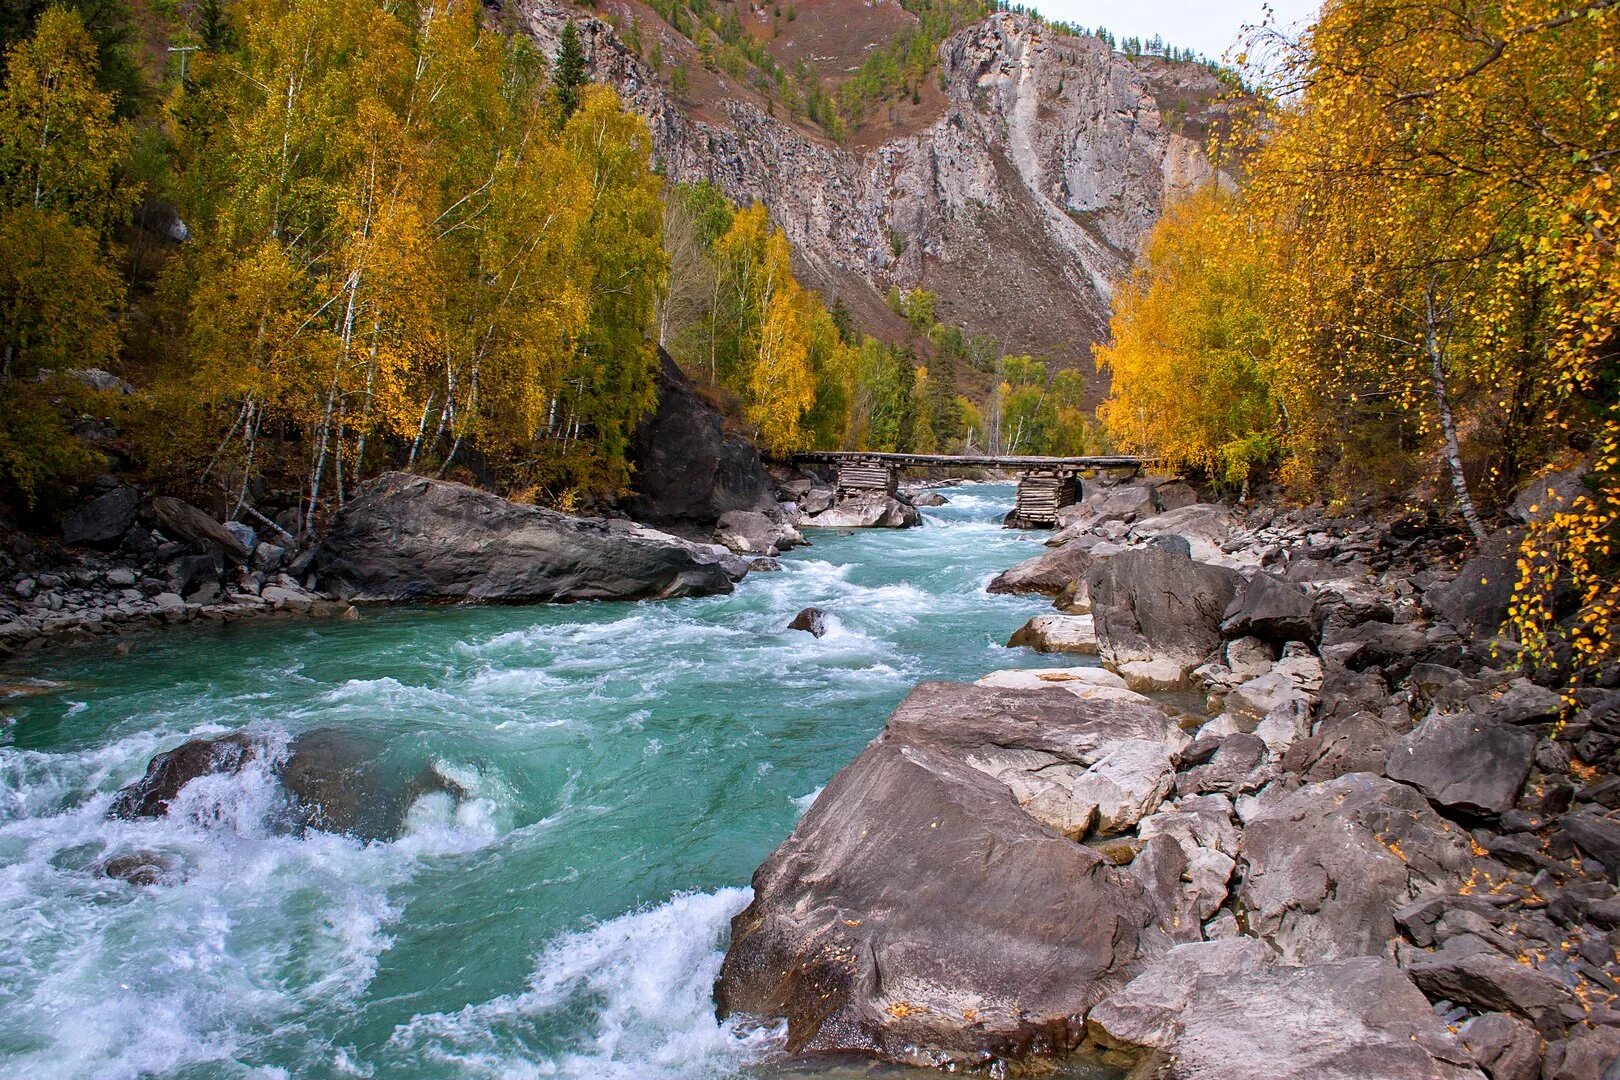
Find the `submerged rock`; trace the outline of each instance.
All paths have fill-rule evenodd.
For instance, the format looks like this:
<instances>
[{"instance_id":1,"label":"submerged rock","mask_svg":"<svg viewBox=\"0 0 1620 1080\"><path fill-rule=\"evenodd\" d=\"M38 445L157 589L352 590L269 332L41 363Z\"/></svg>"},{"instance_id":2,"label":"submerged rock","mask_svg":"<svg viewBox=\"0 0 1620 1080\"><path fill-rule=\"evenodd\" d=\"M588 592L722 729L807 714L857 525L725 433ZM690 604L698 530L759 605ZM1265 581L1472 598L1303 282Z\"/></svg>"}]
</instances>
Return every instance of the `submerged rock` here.
<instances>
[{"instance_id":1,"label":"submerged rock","mask_svg":"<svg viewBox=\"0 0 1620 1080\"><path fill-rule=\"evenodd\" d=\"M604 599L623 600L693 596L730 592L733 586L717 551L630 523L576 517L537 507L520 505L464 485L400 473L388 473L367 484L338 514L314 564L324 586L357 601L430 601L557 602Z\"/></svg>"},{"instance_id":2,"label":"submerged rock","mask_svg":"<svg viewBox=\"0 0 1620 1080\"><path fill-rule=\"evenodd\" d=\"M120 790L109 808L109 813L116 817L131 819L164 816L183 787L199 777L216 774L237 774L264 750L263 744L244 733L237 732L216 738L189 741L152 759L143 777Z\"/></svg>"}]
</instances>

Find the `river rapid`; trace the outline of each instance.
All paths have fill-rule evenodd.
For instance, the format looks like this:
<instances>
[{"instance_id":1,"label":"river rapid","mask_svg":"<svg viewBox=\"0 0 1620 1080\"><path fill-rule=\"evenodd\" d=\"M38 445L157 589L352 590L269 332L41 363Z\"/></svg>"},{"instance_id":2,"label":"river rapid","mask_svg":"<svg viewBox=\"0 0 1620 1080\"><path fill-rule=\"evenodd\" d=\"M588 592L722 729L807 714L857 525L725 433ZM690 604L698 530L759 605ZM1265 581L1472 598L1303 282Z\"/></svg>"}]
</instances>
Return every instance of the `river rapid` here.
<instances>
[{"instance_id":1,"label":"river rapid","mask_svg":"<svg viewBox=\"0 0 1620 1080\"><path fill-rule=\"evenodd\" d=\"M810 535L815 545L785 555L783 573L750 575L732 596L655 603L368 610L359 622L284 622L141 635L128 656L88 645L34 659L0 680L48 679L48 689L0 702L12 721L0 737L0 1075L22 1077L561 1077L672 1080L789 1075L775 1058L781 1032L716 1022L711 995L731 916L747 904L749 877L831 775L855 756L914 682L938 678L970 680L996 668L1054 666L1064 662L1002 644L1045 600L985 594L990 576L1038 551L1043 535L1001 530L1011 485L952 488L919 530ZM373 737L401 777L430 765L467 792L459 804L440 792L416 799L398 840L368 843L332 834L289 835L270 826L280 789L264 770L194 781L168 819L127 822L105 816L114 791L142 774L151 756L187 740L245 728L277 739L332 726ZM98 873L102 860L141 850L172 859L177 884L137 886ZM806 605L827 609L833 628L822 640L784 627Z\"/></svg>"}]
</instances>

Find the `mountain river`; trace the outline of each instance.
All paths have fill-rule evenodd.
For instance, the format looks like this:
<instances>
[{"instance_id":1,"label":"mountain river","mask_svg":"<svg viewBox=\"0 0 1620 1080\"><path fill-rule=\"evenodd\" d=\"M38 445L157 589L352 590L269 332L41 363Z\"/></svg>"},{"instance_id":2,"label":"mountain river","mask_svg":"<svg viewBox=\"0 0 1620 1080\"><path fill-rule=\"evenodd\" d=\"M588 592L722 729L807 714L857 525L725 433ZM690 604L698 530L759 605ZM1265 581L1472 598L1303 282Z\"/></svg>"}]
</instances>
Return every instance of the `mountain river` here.
<instances>
[{"instance_id":1,"label":"mountain river","mask_svg":"<svg viewBox=\"0 0 1620 1080\"><path fill-rule=\"evenodd\" d=\"M142 634L128 655L89 645L30 658L0 681L42 680L43 690L0 702L10 721L0 740L0 1077L562 1077L655 1080L900 1074L851 1062L810 1069L777 1061L780 1032L716 1022L711 995L731 917L747 903L749 877L831 775L879 731L888 712L919 679L972 679L997 668L1055 666L1064 662L1002 644L1045 600L985 594L990 576L1037 551L1043 537L999 528L1014 493L1008 484L951 488L920 530L810 535L815 545L787 554L784 573L750 575L731 596L657 603L367 610L362 621L290 621ZM372 739L401 778L430 766L466 793L417 796L398 839L368 843L330 833L289 834L270 825L280 788L262 768L194 781L166 819L118 822L105 815L116 789L141 775L151 756L187 740L244 728L280 740L317 728L340 728ZM156 851L174 866L174 884L134 885L97 872L108 857ZM824 639L784 629L797 610L814 603L834 616ZM1115 1075L1079 1065L1076 1076Z\"/></svg>"}]
</instances>

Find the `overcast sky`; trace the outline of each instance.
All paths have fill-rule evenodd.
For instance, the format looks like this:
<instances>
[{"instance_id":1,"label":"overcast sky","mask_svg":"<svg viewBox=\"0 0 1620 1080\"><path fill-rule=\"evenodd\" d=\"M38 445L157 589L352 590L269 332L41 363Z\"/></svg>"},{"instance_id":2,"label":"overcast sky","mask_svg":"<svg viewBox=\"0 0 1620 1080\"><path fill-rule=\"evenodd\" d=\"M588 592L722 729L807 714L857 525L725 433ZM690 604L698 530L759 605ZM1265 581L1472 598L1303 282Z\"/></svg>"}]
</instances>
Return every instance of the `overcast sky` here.
<instances>
[{"instance_id":1,"label":"overcast sky","mask_svg":"<svg viewBox=\"0 0 1620 1080\"><path fill-rule=\"evenodd\" d=\"M1146 41L1158 33L1169 45L1194 49L1217 61L1240 36L1244 26L1260 22L1263 16L1262 0L1204 0L1192 3L1169 0L1036 0L1030 5L1046 17L1088 27L1105 26L1119 38L1136 36ZM1270 6L1279 25L1307 24L1319 6L1319 0L1271 0Z\"/></svg>"}]
</instances>

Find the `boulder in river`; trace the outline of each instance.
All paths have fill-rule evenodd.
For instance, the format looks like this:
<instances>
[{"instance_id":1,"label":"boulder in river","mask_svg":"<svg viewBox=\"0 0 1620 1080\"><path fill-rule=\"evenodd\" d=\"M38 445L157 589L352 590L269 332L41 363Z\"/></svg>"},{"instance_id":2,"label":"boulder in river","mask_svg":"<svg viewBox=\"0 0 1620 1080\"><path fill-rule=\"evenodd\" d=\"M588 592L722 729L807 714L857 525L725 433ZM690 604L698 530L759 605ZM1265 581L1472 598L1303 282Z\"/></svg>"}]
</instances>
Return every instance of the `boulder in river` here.
<instances>
[{"instance_id":1,"label":"boulder in river","mask_svg":"<svg viewBox=\"0 0 1620 1080\"><path fill-rule=\"evenodd\" d=\"M314 563L323 585L351 600L404 602L443 601L525 602L657 599L730 592L733 585L721 561L722 549L694 544L632 523L575 517L539 507L521 505L464 485L401 473L386 473L363 487L337 515Z\"/></svg>"},{"instance_id":2,"label":"boulder in river","mask_svg":"<svg viewBox=\"0 0 1620 1080\"><path fill-rule=\"evenodd\" d=\"M1132 1076L1160 1080L1436 1080L1483 1080L1466 1050L1414 985L1384 957L1364 957L1296 966L1278 962L1263 944L1250 938L1179 945L1091 1012L1086 1025L1097 1043L1130 1054L1138 1060Z\"/></svg>"},{"instance_id":3,"label":"boulder in river","mask_svg":"<svg viewBox=\"0 0 1620 1080\"><path fill-rule=\"evenodd\" d=\"M787 1046L792 1052L862 1054L904 1064L975 1066L1070 1048L1081 1036L1077 1019L1166 943L1154 926L1157 912L1140 881L1030 816L1000 775L1053 765L1082 766L1116 743L1095 726L1116 730L1124 712L1155 713L1146 707L1088 703L1056 691L1013 691L925 682L899 706L884 733L833 778L791 835L755 873L753 902L732 921L732 939L715 992L722 1014L787 1019Z\"/></svg>"},{"instance_id":4,"label":"boulder in river","mask_svg":"<svg viewBox=\"0 0 1620 1080\"><path fill-rule=\"evenodd\" d=\"M163 816L183 788L197 777L215 774L236 774L264 750L263 744L244 733L237 732L216 738L189 741L152 759L143 777L120 790L109 808L109 813L117 817L131 819Z\"/></svg>"},{"instance_id":5,"label":"boulder in river","mask_svg":"<svg viewBox=\"0 0 1620 1080\"><path fill-rule=\"evenodd\" d=\"M805 527L828 528L907 528L922 525L921 515L913 505L883 492L874 491L845 496L823 511L806 518L800 524Z\"/></svg>"},{"instance_id":6,"label":"boulder in river","mask_svg":"<svg viewBox=\"0 0 1620 1080\"><path fill-rule=\"evenodd\" d=\"M797 530L776 516L761 511L747 510L733 510L721 515L715 529L715 540L736 554L774 557L781 552L803 544L804 540Z\"/></svg>"},{"instance_id":7,"label":"boulder in river","mask_svg":"<svg viewBox=\"0 0 1620 1080\"><path fill-rule=\"evenodd\" d=\"M1080 542L1071 542L1044 552L1040 555L1019 563L998 575L987 586L987 592L1001 594L1024 594L1029 593L1056 596L1077 579L1083 578L1096 562L1087 545Z\"/></svg>"},{"instance_id":8,"label":"boulder in river","mask_svg":"<svg viewBox=\"0 0 1620 1080\"><path fill-rule=\"evenodd\" d=\"M788 625L787 629L807 632L818 638L823 637L827 632L826 614L820 609L815 607L807 607L799 612Z\"/></svg>"},{"instance_id":9,"label":"boulder in river","mask_svg":"<svg viewBox=\"0 0 1620 1080\"><path fill-rule=\"evenodd\" d=\"M622 501L623 510L635 519L660 524L709 525L732 510L772 511L776 506L774 485L764 468L757 450L746 438L725 432L722 414L700 394L667 353L659 349L658 407L644 419L632 438L627 457L633 468L633 492Z\"/></svg>"},{"instance_id":10,"label":"boulder in river","mask_svg":"<svg viewBox=\"0 0 1620 1080\"><path fill-rule=\"evenodd\" d=\"M1098 647L1092 615L1057 615L1036 616L1014 633L1007 643L1010 648L1027 647L1042 653L1068 653L1084 655L1097 655Z\"/></svg>"}]
</instances>

